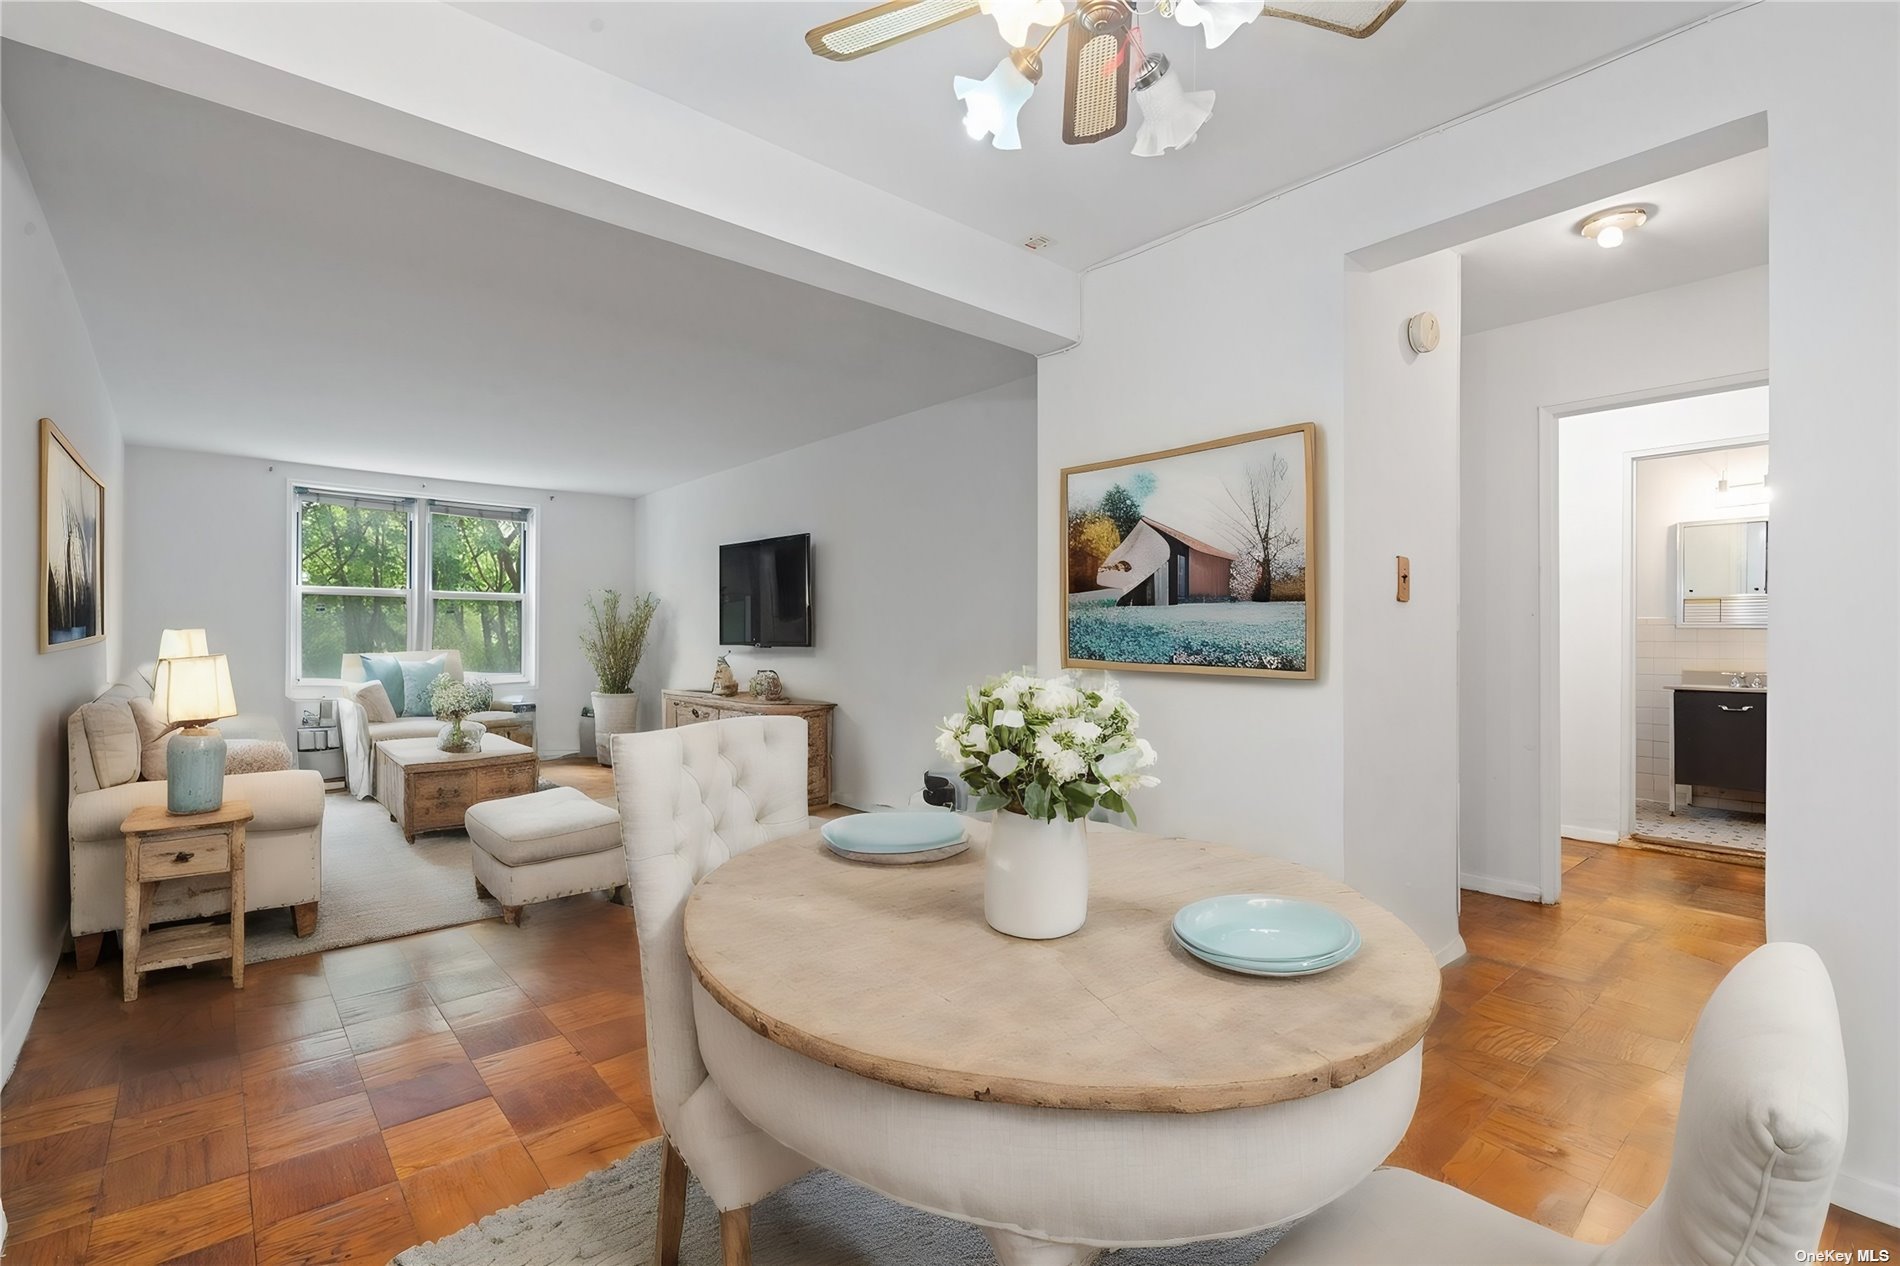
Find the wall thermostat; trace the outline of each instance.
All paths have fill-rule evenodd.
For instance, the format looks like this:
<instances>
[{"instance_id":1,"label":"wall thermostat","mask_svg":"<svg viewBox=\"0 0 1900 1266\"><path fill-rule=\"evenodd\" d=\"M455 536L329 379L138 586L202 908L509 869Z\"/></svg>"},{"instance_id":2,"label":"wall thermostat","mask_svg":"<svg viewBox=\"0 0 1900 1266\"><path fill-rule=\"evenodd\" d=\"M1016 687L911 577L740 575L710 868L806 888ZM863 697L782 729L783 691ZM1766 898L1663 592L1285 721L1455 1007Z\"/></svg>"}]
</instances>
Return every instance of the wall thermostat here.
<instances>
[{"instance_id":1,"label":"wall thermostat","mask_svg":"<svg viewBox=\"0 0 1900 1266\"><path fill-rule=\"evenodd\" d=\"M1408 343L1413 351L1420 354L1428 353L1436 349L1440 340L1440 324L1435 315L1430 312L1421 312L1411 317L1407 324Z\"/></svg>"}]
</instances>

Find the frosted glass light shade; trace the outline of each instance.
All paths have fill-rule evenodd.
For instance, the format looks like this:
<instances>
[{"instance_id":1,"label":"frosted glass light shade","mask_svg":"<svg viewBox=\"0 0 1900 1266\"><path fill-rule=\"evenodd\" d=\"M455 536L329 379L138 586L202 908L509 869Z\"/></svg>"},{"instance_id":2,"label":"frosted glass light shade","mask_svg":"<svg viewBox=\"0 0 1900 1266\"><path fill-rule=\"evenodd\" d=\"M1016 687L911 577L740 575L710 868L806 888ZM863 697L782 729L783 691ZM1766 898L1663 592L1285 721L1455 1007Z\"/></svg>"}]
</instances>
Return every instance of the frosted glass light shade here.
<instances>
[{"instance_id":1,"label":"frosted glass light shade","mask_svg":"<svg viewBox=\"0 0 1900 1266\"><path fill-rule=\"evenodd\" d=\"M1221 45L1239 28L1254 21L1261 13L1261 4L1256 0L1175 0L1174 16L1181 25L1201 28L1208 48L1213 49Z\"/></svg>"},{"instance_id":2,"label":"frosted glass light shade","mask_svg":"<svg viewBox=\"0 0 1900 1266\"><path fill-rule=\"evenodd\" d=\"M185 724L199 724L238 714L226 655L218 654L167 659L161 662L164 679L161 685L162 693L154 698L171 722Z\"/></svg>"},{"instance_id":3,"label":"frosted glass light shade","mask_svg":"<svg viewBox=\"0 0 1900 1266\"><path fill-rule=\"evenodd\" d=\"M1017 151L1021 146L1018 130L1018 117L1022 107L1033 93L1034 83L1020 71L1009 56L1005 56L986 79L978 80L958 75L953 80L954 93L966 105L965 130L975 140L991 135L993 148Z\"/></svg>"},{"instance_id":4,"label":"frosted glass light shade","mask_svg":"<svg viewBox=\"0 0 1900 1266\"><path fill-rule=\"evenodd\" d=\"M161 661L168 659L204 656L209 654L205 629L164 629L157 657Z\"/></svg>"},{"instance_id":5,"label":"frosted glass light shade","mask_svg":"<svg viewBox=\"0 0 1900 1266\"><path fill-rule=\"evenodd\" d=\"M1143 118L1132 152L1141 157L1158 156L1170 150L1183 148L1193 142L1200 128L1210 117L1216 94L1212 90L1190 93L1183 90L1179 77L1167 71L1164 66L1158 77L1145 87L1138 87L1133 96Z\"/></svg>"},{"instance_id":6,"label":"frosted glass light shade","mask_svg":"<svg viewBox=\"0 0 1900 1266\"><path fill-rule=\"evenodd\" d=\"M1034 26L1052 27L1062 20L1064 12L1061 0L979 0L980 11L993 17L1002 36L1013 49L1028 44L1029 27Z\"/></svg>"}]
</instances>

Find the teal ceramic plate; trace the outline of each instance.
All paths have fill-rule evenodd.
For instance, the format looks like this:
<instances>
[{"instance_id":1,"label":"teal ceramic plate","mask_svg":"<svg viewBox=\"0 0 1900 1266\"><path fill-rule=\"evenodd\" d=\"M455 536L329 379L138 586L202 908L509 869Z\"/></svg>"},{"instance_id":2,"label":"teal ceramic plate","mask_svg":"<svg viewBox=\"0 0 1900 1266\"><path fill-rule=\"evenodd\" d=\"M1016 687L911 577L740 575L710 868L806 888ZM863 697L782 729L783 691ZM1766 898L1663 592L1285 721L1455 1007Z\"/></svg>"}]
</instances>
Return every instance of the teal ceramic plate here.
<instances>
[{"instance_id":1,"label":"teal ceramic plate","mask_svg":"<svg viewBox=\"0 0 1900 1266\"><path fill-rule=\"evenodd\" d=\"M1354 938L1354 925L1338 912L1316 903L1263 894L1232 894L1208 898L1185 906L1176 915L1172 924L1177 935L1189 946L1228 959L1265 966L1322 959L1340 952Z\"/></svg>"},{"instance_id":2,"label":"teal ceramic plate","mask_svg":"<svg viewBox=\"0 0 1900 1266\"><path fill-rule=\"evenodd\" d=\"M1355 928L1348 943L1340 952L1318 959L1301 961L1297 960L1267 964L1227 958L1209 953L1175 936L1176 943L1192 956L1224 970L1261 977L1278 978L1306 976L1326 971L1338 966L1355 956L1363 943Z\"/></svg>"},{"instance_id":3,"label":"teal ceramic plate","mask_svg":"<svg viewBox=\"0 0 1900 1266\"><path fill-rule=\"evenodd\" d=\"M822 837L835 850L849 854L903 855L938 850L967 840L966 823L960 815L940 810L924 810L856 814L826 821L821 828Z\"/></svg>"}]
</instances>

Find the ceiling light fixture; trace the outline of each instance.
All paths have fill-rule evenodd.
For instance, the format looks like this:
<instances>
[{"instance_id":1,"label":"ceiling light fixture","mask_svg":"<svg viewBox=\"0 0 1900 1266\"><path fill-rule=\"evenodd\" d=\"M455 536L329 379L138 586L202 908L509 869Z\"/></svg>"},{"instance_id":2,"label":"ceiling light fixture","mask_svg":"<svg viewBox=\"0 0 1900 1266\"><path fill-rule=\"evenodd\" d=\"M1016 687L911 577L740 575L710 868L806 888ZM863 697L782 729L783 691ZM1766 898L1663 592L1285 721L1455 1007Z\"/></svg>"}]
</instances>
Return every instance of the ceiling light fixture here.
<instances>
[{"instance_id":1,"label":"ceiling light fixture","mask_svg":"<svg viewBox=\"0 0 1900 1266\"><path fill-rule=\"evenodd\" d=\"M1144 117L1132 152L1139 157L1158 156L1168 151L1185 147L1193 142L1200 128L1211 115L1216 94L1212 90L1190 93L1184 91L1177 77L1170 74L1170 63L1164 55L1156 54L1149 57L1133 85L1135 101Z\"/></svg>"},{"instance_id":2,"label":"ceiling light fixture","mask_svg":"<svg viewBox=\"0 0 1900 1266\"><path fill-rule=\"evenodd\" d=\"M979 14L993 18L1010 51L984 80L954 76L953 92L965 105L964 127L973 139L991 138L993 149L1021 149L1016 119L1043 75L1042 54L1057 34L1067 30L1068 60L1064 89L1062 138L1068 144L1094 143L1119 133L1127 123L1131 97L1141 109L1143 121L1133 152L1147 158L1189 145L1212 112L1214 92L1191 92L1171 73L1165 56L1144 56L1141 23L1145 17L1200 28L1209 49L1262 16L1289 20L1362 40L1379 30L1406 0L1298 0L1262 6L1261 0L893 0L809 30L805 39L814 55L845 62ZM1039 40L1030 41L1035 28L1043 29Z\"/></svg>"},{"instance_id":3,"label":"ceiling light fixture","mask_svg":"<svg viewBox=\"0 0 1900 1266\"><path fill-rule=\"evenodd\" d=\"M1624 242L1626 233L1645 224L1651 213L1644 207L1626 206L1593 213L1577 225L1577 232L1586 239L1594 240L1599 247L1613 250Z\"/></svg>"}]
</instances>

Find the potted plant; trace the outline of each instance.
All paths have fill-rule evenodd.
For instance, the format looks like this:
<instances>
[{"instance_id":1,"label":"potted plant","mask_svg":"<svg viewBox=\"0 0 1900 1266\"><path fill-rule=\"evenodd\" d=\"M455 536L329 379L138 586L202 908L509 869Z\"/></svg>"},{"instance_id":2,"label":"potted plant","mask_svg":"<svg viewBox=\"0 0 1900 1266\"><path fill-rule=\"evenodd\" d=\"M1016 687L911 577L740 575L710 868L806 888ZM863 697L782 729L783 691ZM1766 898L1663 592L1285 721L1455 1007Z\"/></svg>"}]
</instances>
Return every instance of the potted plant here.
<instances>
[{"instance_id":1,"label":"potted plant","mask_svg":"<svg viewBox=\"0 0 1900 1266\"><path fill-rule=\"evenodd\" d=\"M449 721L438 734L438 745L443 751L464 752L479 750L486 730L482 724L466 720L470 715L489 709L493 703L493 688L486 680L479 678L459 680L443 674L434 681L430 695L431 710L436 719Z\"/></svg>"},{"instance_id":2,"label":"potted plant","mask_svg":"<svg viewBox=\"0 0 1900 1266\"><path fill-rule=\"evenodd\" d=\"M995 930L1026 939L1049 939L1074 933L1086 921L1088 889L1086 818L1098 806L1134 817L1126 797L1134 790L1158 784L1158 778L1139 772L1156 762L1154 748L1136 735L1138 717L1111 682L1099 690L1083 690L1069 676L1047 679L1018 674L994 679L967 693L965 711L945 718L936 740L939 753L956 764L963 780L976 794L974 810L995 810L985 876L985 918Z\"/></svg>"},{"instance_id":3,"label":"potted plant","mask_svg":"<svg viewBox=\"0 0 1900 1266\"><path fill-rule=\"evenodd\" d=\"M636 696L631 685L660 599L650 593L639 595L623 606L621 594L611 589L587 600L588 623L580 635L580 645L596 676L598 689L590 696L595 724L595 749L598 763L610 766L612 735L636 730Z\"/></svg>"}]
</instances>

